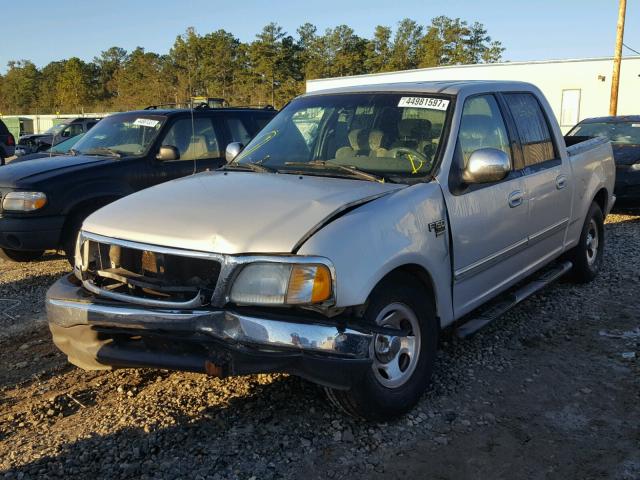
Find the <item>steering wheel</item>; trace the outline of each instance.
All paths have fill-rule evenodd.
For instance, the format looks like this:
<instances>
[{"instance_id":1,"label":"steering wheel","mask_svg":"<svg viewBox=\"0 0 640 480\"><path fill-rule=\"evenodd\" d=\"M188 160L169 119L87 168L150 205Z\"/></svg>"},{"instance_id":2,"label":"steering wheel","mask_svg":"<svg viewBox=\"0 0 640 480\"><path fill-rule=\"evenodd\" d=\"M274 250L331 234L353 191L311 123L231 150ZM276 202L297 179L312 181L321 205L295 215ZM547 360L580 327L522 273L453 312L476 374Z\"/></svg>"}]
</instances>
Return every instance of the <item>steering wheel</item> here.
<instances>
[{"instance_id":1,"label":"steering wheel","mask_svg":"<svg viewBox=\"0 0 640 480\"><path fill-rule=\"evenodd\" d=\"M405 147L397 147L390 150L390 152L394 158L406 158L410 162L412 170L411 174L417 174L426 165L430 165L431 161L424 155L417 151L413 149Z\"/></svg>"}]
</instances>

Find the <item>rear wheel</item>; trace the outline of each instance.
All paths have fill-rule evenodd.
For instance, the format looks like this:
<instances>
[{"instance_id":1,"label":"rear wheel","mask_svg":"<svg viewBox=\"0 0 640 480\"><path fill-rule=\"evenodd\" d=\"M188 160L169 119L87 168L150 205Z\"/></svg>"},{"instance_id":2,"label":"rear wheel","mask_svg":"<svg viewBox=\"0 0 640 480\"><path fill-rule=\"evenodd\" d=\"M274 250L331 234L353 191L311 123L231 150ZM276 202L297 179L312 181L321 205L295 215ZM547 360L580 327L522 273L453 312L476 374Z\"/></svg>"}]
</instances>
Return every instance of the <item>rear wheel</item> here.
<instances>
[{"instance_id":1,"label":"rear wheel","mask_svg":"<svg viewBox=\"0 0 640 480\"><path fill-rule=\"evenodd\" d=\"M0 258L10 261L17 262L27 262L36 260L40 258L44 255L44 251L24 251L2 248L4 249L0 249Z\"/></svg>"},{"instance_id":2,"label":"rear wheel","mask_svg":"<svg viewBox=\"0 0 640 480\"><path fill-rule=\"evenodd\" d=\"M372 361L371 369L347 391L325 389L330 401L352 416L372 420L386 420L400 415L411 409L417 402L429 383L436 356L439 329L432 300L418 279L411 275L394 274L378 286L371 295L371 301L365 312L365 320L380 326L384 326L405 331L407 336L398 335L374 334L370 354Z\"/></svg>"},{"instance_id":3,"label":"rear wheel","mask_svg":"<svg viewBox=\"0 0 640 480\"><path fill-rule=\"evenodd\" d=\"M567 258L574 264L570 274L570 278L577 283L587 283L593 280L597 275L602 265L605 241L603 213L598 204L594 202L591 206L585 220L578 245L568 253Z\"/></svg>"}]
</instances>

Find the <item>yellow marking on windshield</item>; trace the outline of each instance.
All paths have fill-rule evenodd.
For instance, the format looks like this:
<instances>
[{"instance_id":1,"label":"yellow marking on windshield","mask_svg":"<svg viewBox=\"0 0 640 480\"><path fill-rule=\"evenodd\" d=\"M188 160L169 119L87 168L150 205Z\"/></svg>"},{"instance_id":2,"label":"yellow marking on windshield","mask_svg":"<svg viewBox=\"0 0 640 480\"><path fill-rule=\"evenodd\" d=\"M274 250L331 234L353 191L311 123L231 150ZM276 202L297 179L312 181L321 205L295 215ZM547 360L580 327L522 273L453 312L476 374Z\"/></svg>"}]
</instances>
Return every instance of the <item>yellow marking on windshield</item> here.
<instances>
[{"instance_id":1,"label":"yellow marking on windshield","mask_svg":"<svg viewBox=\"0 0 640 480\"><path fill-rule=\"evenodd\" d=\"M424 165L424 161L420 159L417 159L418 163L419 161L419 165L420 166L416 167L415 160L413 155L407 152L407 156L411 164L412 170L411 174L417 174Z\"/></svg>"}]
</instances>

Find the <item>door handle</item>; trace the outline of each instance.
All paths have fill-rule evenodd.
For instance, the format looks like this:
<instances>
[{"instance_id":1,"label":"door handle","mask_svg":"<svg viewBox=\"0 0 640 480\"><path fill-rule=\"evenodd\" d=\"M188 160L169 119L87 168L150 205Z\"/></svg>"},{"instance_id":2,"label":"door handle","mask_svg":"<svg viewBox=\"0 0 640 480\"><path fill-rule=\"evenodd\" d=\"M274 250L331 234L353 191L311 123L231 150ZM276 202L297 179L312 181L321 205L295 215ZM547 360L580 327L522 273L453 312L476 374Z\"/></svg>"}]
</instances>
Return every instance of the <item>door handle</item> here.
<instances>
[{"instance_id":1,"label":"door handle","mask_svg":"<svg viewBox=\"0 0 640 480\"><path fill-rule=\"evenodd\" d=\"M518 190L516 190L509 195L508 200L508 201L510 208L514 208L522 204L524 195L523 195L522 191Z\"/></svg>"},{"instance_id":2,"label":"door handle","mask_svg":"<svg viewBox=\"0 0 640 480\"><path fill-rule=\"evenodd\" d=\"M558 190L562 189L566 186L567 182L567 177L564 175L559 175L556 179L556 187Z\"/></svg>"}]
</instances>

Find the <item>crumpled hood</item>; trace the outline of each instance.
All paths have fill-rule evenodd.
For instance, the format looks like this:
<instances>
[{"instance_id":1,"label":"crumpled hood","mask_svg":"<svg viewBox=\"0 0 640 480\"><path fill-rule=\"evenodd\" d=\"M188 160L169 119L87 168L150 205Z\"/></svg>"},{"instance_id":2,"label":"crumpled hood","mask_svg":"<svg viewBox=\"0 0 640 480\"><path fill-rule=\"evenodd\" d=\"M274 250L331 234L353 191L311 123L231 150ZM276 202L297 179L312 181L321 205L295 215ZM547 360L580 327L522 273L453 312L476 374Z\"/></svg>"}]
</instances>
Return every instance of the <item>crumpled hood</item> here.
<instances>
[{"instance_id":1,"label":"crumpled hood","mask_svg":"<svg viewBox=\"0 0 640 480\"><path fill-rule=\"evenodd\" d=\"M616 165L631 165L640 162L640 145L617 145L613 144L612 147L615 161Z\"/></svg>"},{"instance_id":2,"label":"crumpled hood","mask_svg":"<svg viewBox=\"0 0 640 480\"><path fill-rule=\"evenodd\" d=\"M48 179L53 176L60 174L67 174L97 163L103 163L117 161L117 159L110 157L86 156L48 156L27 161L11 162L4 166L0 166L0 187L28 187L28 183Z\"/></svg>"},{"instance_id":3,"label":"crumpled hood","mask_svg":"<svg viewBox=\"0 0 640 480\"><path fill-rule=\"evenodd\" d=\"M227 254L246 253L287 253L292 251L297 243L319 224L345 208L373 199L404 187L400 185L328 177L240 172L210 172L184 178L153 187L126 197L99 210L84 221L83 230L104 236L155 245Z\"/></svg>"}]
</instances>

